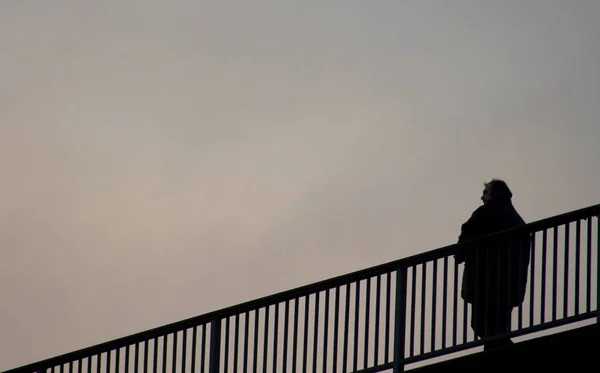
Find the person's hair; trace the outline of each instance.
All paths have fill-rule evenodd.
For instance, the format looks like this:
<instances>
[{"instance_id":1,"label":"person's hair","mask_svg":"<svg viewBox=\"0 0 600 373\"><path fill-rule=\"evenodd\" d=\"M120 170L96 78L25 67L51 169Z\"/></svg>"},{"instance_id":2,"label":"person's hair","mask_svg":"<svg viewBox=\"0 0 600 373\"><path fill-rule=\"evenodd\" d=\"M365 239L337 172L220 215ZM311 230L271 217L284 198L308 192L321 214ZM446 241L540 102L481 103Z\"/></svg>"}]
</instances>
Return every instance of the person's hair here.
<instances>
[{"instance_id":1,"label":"person's hair","mask_svg":"<svg viewBox=\"0 0 600 373\"><path fill-rule=\"evenodd\" d=\"M501 196L510 199L512 198L512 193L505 181L498 179L492 179L492 180L488 182L484 182L484 186L487 187L489 186L491 190L492 195L495 196Z\"/></svg>"}]
</instances>

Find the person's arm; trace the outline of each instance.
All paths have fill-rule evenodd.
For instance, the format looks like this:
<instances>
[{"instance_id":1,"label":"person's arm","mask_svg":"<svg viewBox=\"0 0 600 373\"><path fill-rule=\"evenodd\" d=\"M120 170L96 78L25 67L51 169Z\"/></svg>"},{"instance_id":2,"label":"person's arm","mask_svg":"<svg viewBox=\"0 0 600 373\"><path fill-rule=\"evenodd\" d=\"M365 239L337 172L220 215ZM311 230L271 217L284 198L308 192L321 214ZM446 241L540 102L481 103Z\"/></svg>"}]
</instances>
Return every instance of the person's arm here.
<instances>
[{"instance_id":1,"label":"person's arm","mask_svg":"<svg viewBox=\"0 0 600 373\"><path fill-rule=\"evenodd\" d=\"M484 219L485 213L484 206L481 206L473 212L471 216L461 227L461 232L459 236L458 243L461 243L480 236L481 228L484 223ZM466 256L466 252L463 248L455 254L454 257L457 263L461 263L465 261Z\"/></svg>"}]
</instances>

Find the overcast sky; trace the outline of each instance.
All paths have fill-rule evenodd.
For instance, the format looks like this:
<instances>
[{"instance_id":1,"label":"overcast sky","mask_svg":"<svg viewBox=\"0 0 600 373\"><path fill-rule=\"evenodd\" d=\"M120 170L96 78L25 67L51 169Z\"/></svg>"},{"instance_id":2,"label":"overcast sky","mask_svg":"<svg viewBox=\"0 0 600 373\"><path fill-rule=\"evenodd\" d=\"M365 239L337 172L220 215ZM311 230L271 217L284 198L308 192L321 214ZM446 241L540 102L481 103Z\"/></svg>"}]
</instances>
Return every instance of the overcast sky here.
<instances>
[{"instance_id":1,"label":"overcast sky","mask_svg":"<svg viewBox=\"0 0 600 373\"><path fill-rule=\"evenodd\" d=\"M5 0L0 3L0 295L0 370L6 369L333 276L454 243L462 223L479 204L483 181L503 177L514 191L514 203L527 222L599 203L600 137L600 2L592 0L436 1L157 1Z\"/></svg>"}]
</instances>

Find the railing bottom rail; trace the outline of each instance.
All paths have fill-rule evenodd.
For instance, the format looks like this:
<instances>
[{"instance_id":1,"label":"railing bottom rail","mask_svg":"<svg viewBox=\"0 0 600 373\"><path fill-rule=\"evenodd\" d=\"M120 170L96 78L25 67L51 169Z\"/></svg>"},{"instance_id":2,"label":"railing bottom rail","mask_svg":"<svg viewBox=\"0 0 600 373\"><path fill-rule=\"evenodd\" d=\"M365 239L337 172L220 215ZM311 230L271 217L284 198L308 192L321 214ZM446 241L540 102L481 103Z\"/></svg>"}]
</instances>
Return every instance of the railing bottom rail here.
<instances>
[{"instance_id":1,"label":"railing bottom rail","mask_svg":"<svg viewBox=\"0 0 600 373\"><path fill-rule=\"evenodd\" d=\"M463 344L451 347L446 347L445 349L434 351L411 357L403 359L403 365L413 364L433 358L439 357L450 354L455 353L482 346L486 343L500 339L507 338L514 338L525 335L552 329L570 324L587 320L594 319L597 315L597 311L592 311L583 314L571 316L563 319L529 327L516 331L488 338L484 340L480 339ZM375 373L393 369L394 363L388 363L352 372L355 373Z\"/></svg>"}]
</instances>

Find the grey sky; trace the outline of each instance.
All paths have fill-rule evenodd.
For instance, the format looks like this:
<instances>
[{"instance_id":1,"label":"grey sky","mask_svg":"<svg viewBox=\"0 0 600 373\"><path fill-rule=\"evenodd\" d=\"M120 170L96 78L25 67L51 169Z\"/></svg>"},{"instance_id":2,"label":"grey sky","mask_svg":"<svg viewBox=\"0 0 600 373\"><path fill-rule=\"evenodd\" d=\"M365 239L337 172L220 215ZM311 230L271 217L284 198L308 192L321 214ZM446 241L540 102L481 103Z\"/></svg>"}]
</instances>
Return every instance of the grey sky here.
<instances>
[{"instance_id":1,"label":"grey sky","mask_svg":"<svg viewBox=\"0 0 600 373\"><path fill-rule=\"evenodd\" d=\"M456 242L459 226L479 203L482 182L496 176L506 179L515 194L515 203L527 222L599 202L600 136L600 25L600 2L590 1L253 1L238 2L21 0L0 3L0 205L0 300L0 366L2 370L282 290Z\"/></svg>"}]
</instances>

